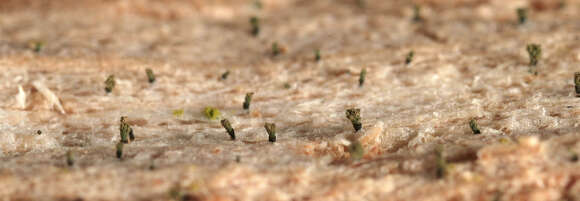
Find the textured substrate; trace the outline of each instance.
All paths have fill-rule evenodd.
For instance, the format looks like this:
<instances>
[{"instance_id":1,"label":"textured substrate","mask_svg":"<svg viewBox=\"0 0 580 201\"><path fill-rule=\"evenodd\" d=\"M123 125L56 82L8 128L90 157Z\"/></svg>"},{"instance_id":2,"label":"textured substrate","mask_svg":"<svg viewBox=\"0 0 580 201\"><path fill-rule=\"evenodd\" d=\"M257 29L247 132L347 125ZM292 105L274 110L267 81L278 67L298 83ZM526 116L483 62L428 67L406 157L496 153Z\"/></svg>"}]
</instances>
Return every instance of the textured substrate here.
<instances>
[{"instance_id":1,"label":"textured substrate","mask_svg":"<svg viewBox=\"0 0 580 201\"><path fill-rule=\"evenodd\" d=\"M580 2L566 1L563 7L556 1L509 1L501 0L419 1L423 22L412 22L413 2L404 1L368 0L360 8L355 1L307 0L296 1L264 0L262 9L257 9L252 1L224 0L219 1L89 0L40 0L36 1L2 1L0 19L0 195L3 200L290 200L527 200L580 200L580 163L574 161L574 154L580 153L579 130L580 99L574 96L573 72L580 71ZM115 158L115 145L119 140L119 119L125 115L138 138L125 146L123 160ZM217 120L208 120L201 111L208 106L218 108L223 116L231 121L238 139L232 142ZM528 57L525 46L537 42L543 49L536 76L528 72ZM363 129L355 134L344 110L352 107L361 108ZM352 160L348 148L352 138L358 138L366 151L361 160ZM436 178L436 150L441 150L447 164L445 178ZM270 143L263 126L266 121L277 125L277 142ZM260 16L261 29L258 37L250 36L250 16ZM517 7L528 7L527 24L517 25L515 11ZM115 74L117 84L112 93L105 94L104 81L109 74ZM244 94L255 92L249 113L242 109ZM476 118L482 133L474 136L467 122ZM272 58L271 46L275 41L286 51ZM145 68L152 68L158 81L148 84ZM364 87L358 85L359 74L364 67L368 71ZM36 54L29 45L41 40L45 46ZM71 151L75 162L73 168L66 165L66 151ZM408 51L415 51L414 61L407 65L403 64ZM315 49L321 49L322 60L317 63L313 60ZM229 78L221 80L221 74L229 70ZM173 112L182 109L182 116Z\"/></svg>"}]
</instances>

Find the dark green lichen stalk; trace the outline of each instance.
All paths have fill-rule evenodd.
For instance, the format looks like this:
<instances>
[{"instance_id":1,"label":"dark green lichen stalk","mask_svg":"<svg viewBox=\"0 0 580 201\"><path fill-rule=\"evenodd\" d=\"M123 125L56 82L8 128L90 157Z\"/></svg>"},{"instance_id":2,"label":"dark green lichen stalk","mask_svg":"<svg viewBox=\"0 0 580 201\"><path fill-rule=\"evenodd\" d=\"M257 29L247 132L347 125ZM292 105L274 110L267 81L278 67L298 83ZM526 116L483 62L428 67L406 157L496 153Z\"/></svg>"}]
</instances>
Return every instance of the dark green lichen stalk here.
<instances>
[{"instance_id":1,"label":"dark green lichen stalk","mask_svg":"<svg viewBox=\"0 0 580 201\"><path fill-rule=\"evenodd\" d=\"M441 148L437 148L435 152L436 156L436 177L438 178L442 178L446 176L447 174L447 163L443 155L443 151Z\"/></svg>"},{"instance_id":2,"label":"dark green lichen stalk","mask_svg":"<svg viewBox=\"0 0 580 201\"><path fill-rule=\"evenodd\" d=\"M362 128L362 126L360 114L360 109L358 108L351 108L346 110L346 116L351 122L356 133L357 132Z\"/></svg>"},{"instance_id":3,"label":"dark green lichen stalk","mask_svg":"<svg viewBox=\"0 0 580 201\"><path fill-rule=\"evenodd\" d=\"M35 41L37 42L33 42L31 46L32 46L32 48L35 53L39 53L42 49L44 47L44 43L40 41Z\"/></svg>"},{"instance_id":4,"label":"dark green lichen stalk","mask_svg":"<svg viewBox=\"0 0 580 201\"><path fill-rule=\"evenodd\" d=\"M225 128L231 139L231 140L235 140L236 138L234 130L231 125L228 119L222 119L221 121L221 125Z\"/></svg>"},{"instance_id":5,"label":"dark green lichen stalk","mask_svg":"<svg viewBox=\"0 0 580 201\"><path fill-rule=\"evenodd\" d=\"M123 148L124 144L122 142L118 142L116 145L116 157L119 159L121 159L123 154Z\"/></svg>"},{"instance_id":6,"label":"dark green lichen stalk","mask_svg":"<svg viewBox=\"0 0 580 201\"><path fill-rule=\"evenodd\" d=\"M255 8L259 10L263 8L263 5L261 1L259 0L255 0L253 4Z\"/></svg>"},{"instance_id":7,"label":"dark green lichen stalk","mask_svg":"<svg viewBox=\"0 0 580 201\"><path fill-rule=\"evenodd\" d=\"M106 93L108 93L112 92L112 91L115 86L115 82L116 84L115 80L114 75L109 75L106 80L105 83L105 89Z\"/></svg>"},{"instance_id":8,"label":"dark green lichen stalk","mask_svg":"<svg viewBox=\"0 0 580 201\"><path fill-rule=\"evenodd\" d=\"M359 87L362 87L364 84L366 78L366 74L367 74L366 68L363 68L361 71L359 78Z\"/></svg>"},{"instance_id":9,"label":"dark green lichen stalk","mask_svg":"<svg viewBox=\"0 0 580 201\"><path fill-rule=\"evenodd\" d=\"M518 19L518 23L521 25L526 23L527 19L527 9L523 8L517 8L516 11Z\"/></svg>"},{"instance_id":10,"label":"dark green lichen stalk","mask_svg":"<svg viewBox=\"0 0 580 201\"><path fill-rule=\"evenodd\" d=\"M577 153L572 151L571 153L570 160L572 162L577 162L579 159L579 157Z\"/></svg>"},{"instance_id":11,"label":"dark green lichen stalk","mask_svg":"<svg viewBox=\"0 0 580 201\"><path fill-rule=\"evenodd\" d=\"M72 152L69 149L66 153L66 161L68 166L71 167L74 165L74 160Z\"/></svg>"},{"instance_id":12,"label":"dark green lichen stalk","mask_svg":"<svg viewBox=\"0 0 580 201\"><path fill-rule=\"evenodd\" d=\"M254 16L250 18L251 29L251 33L253 36L257 36L258 35L260 31L259 20L256 16Z\"/></svg>"},{"instance_id":13,"label":"dark green lichen stalk","mask_svg":"<svg viewBox=\"0 0 580 201\"><path fill-rule=\"evenodd\" d=\"M413 22L421 22L423 20L420 14L421 9L419 5L413 5L413 19L412 17Z\"/></svg>"},{"instance_id":14,"label":"dark green lichen stalk","mask_svg":"<svg viewBox=\"0 0 580 201\"><path fill-rule=\"evenodd\" d=\"M245 110L249 110L251 101L252 99L252 97L254 93L252 92L246 94L245 99L243 103L243 109Z\"/></svg>"},{"instance_id":15,"label":"dark green lichen stalk","mask_svg":"<svg viewBox=\"0 0 580 201\"><path fill-rule=\"evenodd\" d=\"M501 201L501 197L502 193L500 192L496 192L494 196L492 201Z\"/></svg>"},{"instance_id":16,"label":"dark green lichen stalk","mask_svg":"<svg viewBox=\"0 0 580 201\"><path fill-rule=\"evenodd\" d=\"M127 122L126 124L126 116L122 116L120 120L120 126L119 131L120 129L120 135L121 139L120 142L125 143L125 144L130 142L128 141L134 141L135 137L133 131L133 130Z\"/></svg>"},{"instance_id":17,"label":"dark green lichen stalk","mask_svg":"<svg viewBox=\"0 0 580 201\"><path fill-rule=\"evenodd\" d=\"M405 64L408 64L412 62L414 55L414 51L410 51L407 55L405 60Z\"/></svg>"},{"instance_id":18,"label":"dark green lichen stalk","mask_svg":"<svg viewBox=\"0 0 580 201\"><path fill-rule=\"evenodd\" d=\"M153 69L147 68L146 70L146 74L148 78L149 83L154 83L156 79L154 74L152 70Z\"/></svg>"},{"instance_id":19,"label":"dark green lichen stalk","mask_svg":"<svg viewBox=\"0 0 580 201\"><path fill-rule=\"evenodd\" d=\"M474 135L475 134L479 134L481 133L478 125L475 119L470 119L469 124L470 127Z\"/></svg>"},{"instance_id":20,"label":"dark green lichen stalk","mask_svg":"<svg viewBox=\"0 0 580 201\"><path fill-rule=\"evenodd\" d=\"M365 0L356 0L357 4L358 7L361 8L365 8L366 2L365 4Z\"/></svg>"},{"instance_id":21,"label":"dark green lichen stalk","mask_svg":"<svg viewBox=\"0 0 580 201\"><path fill-rule=\"evenodd\" d=\"M226 80L228 77L230 73L230 71L228 70L222 74L221 77L222 80Z\"/></svg>"},{"instance_id":22,"label":"dark green lichen stalk","mask_svg":"<svg viewBox=\"0 0 580 201\"><path fill-rule=\"evenodd\" d=\"M272 56L274 56L274 57L279 55L281 52L281 50L277 42L274 42L272 45Z\"/></svg>"},{"instance_id":23,"label":"dark green lichen stalk","mask_svg":"<svg viewBox=\"0 0 580 201\"><path fill-rule=\"evenodd\" d=\"M558 4L557 8L560 9L562 9L566 7L566 0L560 0L558 3Z\"/></svg>"},{"instance_id":24,"label":"dark green lichen stalk","mask_svg":"<svg viewBox=\"0 0 580 201\"><path fill-rule=\"evenodd\" d=\"M580 97L580 72L575 72L574 76L574 80L576 95L578 97Z\"/></svg>"},{"instance_id":25,"label":"dark green lichen stalk","mask_svg":"<svg viewBox=\"0 0 580 201\"><path fill-rule=\"evenodd\" d=\"M264 126L268 134L268 140L271 142L276 142L276 127L274 123L265 123L265 125Z\"/></svg>"},{"instance_id":26,"label":"dark green lichen stalk","mask_svg":"<svg viewBox=\"0 0 580 201\"><path fill-rule=\"evenodd\" d=\"M537 75L537 71L536 67L538 62L541 57L541 46L537 44L528 44L526 47L526 49L529 55L529 63L530 69L529 67L529 72L535 74L533 75Z\"/></svg>"},{"instance_id":27,"label":"dark green lichen stalk","mask_svg":"<svg viewBox=\"0 0 580 201\"><path fill-rule=\"evenodd\" d=\"M357 140L356 140L352 142L351 143L348 149L348 150L350 154L351 159L354 160L358 160L362 159L362 158L364 154L364 149L361 143Z\"/></svg>"},{"instance_id":28,"label":"dark green lichen stalk","mask_svg":"<svg viewBox=\"0 0 580 201\"><path fill-rule=\"evenodd\" d=\"M314 53L315 53L315 57L314 57L316 62L319 62L321 60L321 56L320 51L318 48Z\"/></svg>"}]
</instances>

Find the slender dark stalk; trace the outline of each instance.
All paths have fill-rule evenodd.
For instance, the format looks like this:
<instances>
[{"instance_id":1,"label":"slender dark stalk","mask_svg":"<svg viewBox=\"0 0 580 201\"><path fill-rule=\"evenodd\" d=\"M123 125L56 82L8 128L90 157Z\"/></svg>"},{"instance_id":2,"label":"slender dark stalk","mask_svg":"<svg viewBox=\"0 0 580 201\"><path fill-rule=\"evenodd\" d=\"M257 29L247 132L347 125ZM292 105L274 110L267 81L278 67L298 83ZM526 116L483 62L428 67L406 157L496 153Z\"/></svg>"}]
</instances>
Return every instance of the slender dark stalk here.
<instances>
[{"instance_id":1,"label":"slender dark stalk","mask_svg":"<svg viewBox=\"0 0 580 201\"><path fill-rule=\"evenodd\" d=\"M474 134L476 135L481 133L481 132L477 123L475 119L470 119L469 124L470 127L473 133Z\"/></svg>"},{"instance_id":2,"label":"slender dark stalk","mask_svg":"<svg viewBox=\"0 0 580 201\"><path fill-rule=\"evenodd\" d=\"M364 84L366 78L366 74L367 74L366 68L363 68L361 71L359 78L359 87L362 87Z\"/></svg>"},{"instance_id":3,"label":"slender dark stalk","mask_svg":"<svg viewBox=\"0 0 580 201\"><path fill-rule=\"evenodd\" d=\"M351 122L356 133L357 132L362 128L362 126L360 114L360 109L358 108L351 108L346 110L346 116Z\"/></svg>"},{"instance_id":4,"label":"slender dark stalk","mask_svg":"<svg viewBox=\"0 0 580 201\"><path fill-rule=\"evenodd\" d=\"M270 142L276 142L276 125L273 123L265 123L265 125L264 126L267 132L269 137L268 138Z\"/></svg>"},{"instance_id":5,"label":"slender dark stalk","mask_svg":"<svg viewBox=\"0 0 580 201\"><path fill-rule=\"evenodd\" d=\"M114 88L116 83L115 80L114 75L109 75L106 80L105 83L105 89L106 93L111 93L113 89Z\"/></svg>"},{"instance_id":6,"label":"slender dark stalk","mask_svg":"<svg viewBox=\"0 0 580 201\"><path fill-rule=\"evenodd\" d=\"M222 119L221 121L221 125L225 128L231 139L231 140L235 140L236 139L235 132L230 123L228 119Z\"/></svg>"},{"instance_id":7,"label":"slender dark stalk","mask_svg":"<svg viewBox=\"0 0 580 201\"><path fill-rule=\"evenodd\" d=\"M251 101L252 101L252 97L254 93L252 92L250 92L246 94L243 105L243 109L245 110L249 110Z\"/></svg>"}]
</instances>

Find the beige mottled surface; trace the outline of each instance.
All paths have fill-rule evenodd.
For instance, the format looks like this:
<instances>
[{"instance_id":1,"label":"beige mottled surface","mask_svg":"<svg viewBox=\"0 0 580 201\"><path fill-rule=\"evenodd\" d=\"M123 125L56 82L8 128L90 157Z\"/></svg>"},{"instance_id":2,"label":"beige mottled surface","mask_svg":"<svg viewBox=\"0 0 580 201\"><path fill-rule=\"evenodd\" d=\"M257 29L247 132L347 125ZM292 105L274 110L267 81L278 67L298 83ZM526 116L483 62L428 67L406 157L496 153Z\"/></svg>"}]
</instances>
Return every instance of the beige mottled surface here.
<instances>
[{"instance_id":1,"label":"beige mottled surface","mask_svg":"<svg viewBox=\"0 0 580 201\"><path fill-rule=\"evenodd\" d=\"M558 8L558 1L508 1L502 0L420 1L424 23L412 23L412 3L408 1L367 0L365 9L357 7L355 1L307 0L296 1L264 0L262 10L253 7L252 1L232 0L211 1L99 0L74 1L70 0L5 1L0 1L0 194L0 200L169 200L179 193L182 198L209 200L460 200L544 201L580 200L580 163L571 161L572 153L580 153L579 99L574 94L573 73L580 70L580 2L568 0L564 8ZM363 130L356 134L367 151L361 161L352 161L347 149L354 130L343 112L350 107L362 108ZM119 138L119 116L127 115L136 135L136 141L125 146L124 160L115 159L115 145ZM201 112L205 106L216 107L231 121L237 135L237 141L231 141L219 122L206 119ZM540 43L543 51L536 77L528 73L528 58L524 47L529 43ZM439 146L449 164L447 177L440 179L435 178L435 151ZM514 9L523 6L530 7L528 24L517 27ZM262 28L258 38L249 35L249 16L260 16ZM278 142L269 144L263 122L276 122ZM117 85L111 95L104 92L104 81L109 74L116 75ZM275 40L287 50L283 55L272 58L269 51ZM470 118L478 119L482 135L472 135L467 123ZM246 92L255 92L250 112L241 110ZM157 75L157 83L148 84L144 70L151 67ZM30 41L44 41L45 46L38 54L30 50ZM368 72L365 86L358 88L358 75L364 67ZM75 167L67 167L64 154L70 150L75 158ZM415 50L415 59L410 65L404 65L405 54ZM313 62L313 51L321 48L322 61ZM227 69L231 72L227 80L218 79ZM175 109L184 109L183 116L173 116Z\"/></svg>"}]
</instances>

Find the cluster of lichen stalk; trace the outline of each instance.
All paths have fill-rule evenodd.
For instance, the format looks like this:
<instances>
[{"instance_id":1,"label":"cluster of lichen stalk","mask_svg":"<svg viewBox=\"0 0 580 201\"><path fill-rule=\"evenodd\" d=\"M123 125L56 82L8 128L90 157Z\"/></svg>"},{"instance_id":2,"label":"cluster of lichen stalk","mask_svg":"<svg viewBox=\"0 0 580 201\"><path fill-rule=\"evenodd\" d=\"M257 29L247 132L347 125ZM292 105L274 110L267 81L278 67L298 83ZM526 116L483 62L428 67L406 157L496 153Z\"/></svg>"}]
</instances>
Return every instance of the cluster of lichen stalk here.
<instances>
[{"instance_id":1,"label":"cluster of lichen stalk","mask_svg":"<svg viewBox=\"0 0 580 201\"><path fill-rule=\"evenodd\" d=\"M135 137L132 129L126 121L127 117L123 116L120 120L120 140L116 145L116 154L117 158L122 159L123 155L123 145L135 140ZM541 46L537 44L529 44L525 47L529 57L529 72L535 75L538 74L537 67L542 54ZM346 117L351 123L356 134L362 129L361 117L359 108L350 108L345 111ZM443 150L439 148L435 151L436 159L436 177L441 178L446 175L446 162L443 156ZM362 145L358 140L353 140L348 148L352 159L361 159L365 151ZM264 126L270 142L276 142L276 125L267 121ZM249 21L251 26L250 34L256 37L260 34L260 21L258 17L251 17ZM236 140L236 135L231 123L228 119L224 118L220 122L226 131L231 140ZM516 11L518 18L518 24L522 25L527 22L527 10L519 7ZM115 86L115 79L114 75L110 75L105 82L105 93L111 93ZM250 104L255 93L251 92L246 94L242 107L245 111L250 111ZM476 120L473 118L467 122L474 135L481 134L480 128ZM219 115L219 110L209 107L205 109L206 116L211 120L216 119ZM420 6L414 5L413 12L414 10L412 21L417 23L424 21L420 14ZM273 57L280 55L284 51L278 43L274 41L271 48L271 53ZM580 96L580 72L574 73L574 80L576 96ZM359 74L359 87L363 87L366 77L367 71L364 67ZM415 53L412 49L407 53L404 64L409 65L413 60ZM156 79L152 69L146 69L147 78L149 83L154 83ZM314 60L318 63L321 59L321 54L319 49L314 50ZM67 153L67 163L70 167L75 163L69 150ZM230 71L227 71L220 76L223 81L228 78ZM35 52L40 51L42 45L35 45ZM363 1L359 1L361 6Z\"/></svg>"}]
</instances>

